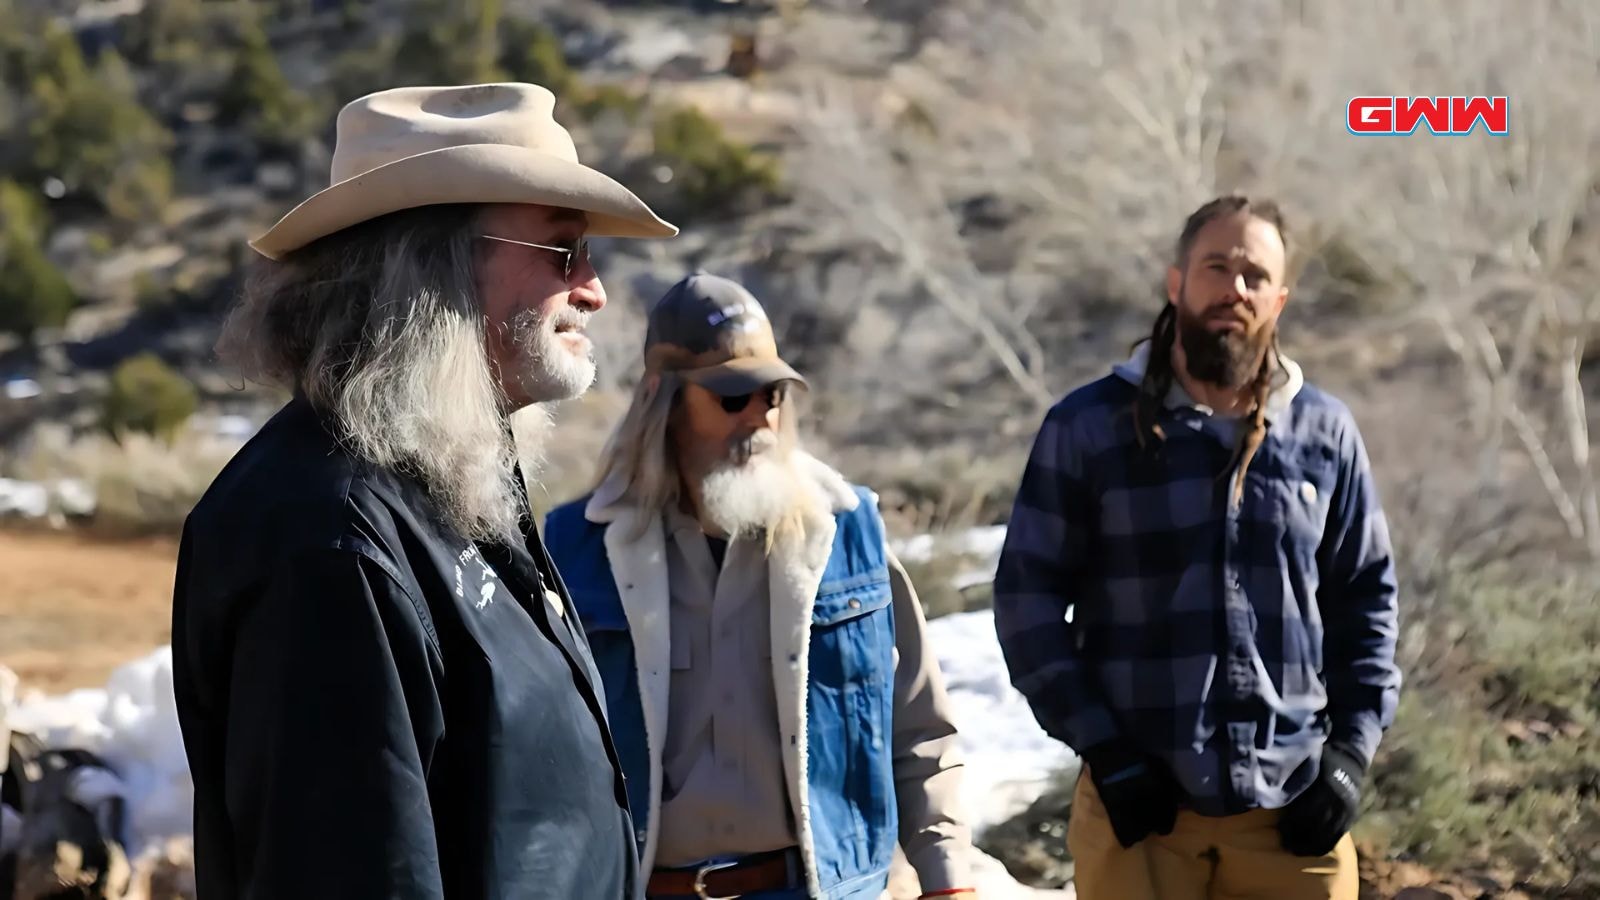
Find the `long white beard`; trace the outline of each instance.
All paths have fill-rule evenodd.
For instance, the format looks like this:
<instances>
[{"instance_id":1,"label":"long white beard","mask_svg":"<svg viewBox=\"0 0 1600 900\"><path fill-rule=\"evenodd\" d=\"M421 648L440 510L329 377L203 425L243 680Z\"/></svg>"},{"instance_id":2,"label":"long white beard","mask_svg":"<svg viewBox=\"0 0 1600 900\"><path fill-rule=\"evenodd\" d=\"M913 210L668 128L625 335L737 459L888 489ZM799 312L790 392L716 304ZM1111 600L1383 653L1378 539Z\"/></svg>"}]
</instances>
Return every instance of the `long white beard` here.
<instances>
[{"instance_id":1,"label":"long white beard","mask_svg":"<svg viewBox=\"0 0 1600 900\"><path fill-rule=\"evenodd\" d=\"M592 353L582 356L574 355L562 342L554 328L567 323L581 329L588 319L588 314L568 309L547 322L534 310L528 309L518 313L511 321L513 344L517 348L516 377L526 394L536 403L561 401L581 396L594 382L597 370Z\"/></svg>"},{"instance_id":2,"label":"long white beard","mask_svg":"<svg viewBox=\"0 0 1600 900\"><path fill-rule=\"evenodd\" d=\"M776 529L809 501L792 454L769 451L754 455L742 464L727 464L718 467L705 476L701 485L701 507L706 518L730 537L748 536Z\"/></svg>"}]
</instances>

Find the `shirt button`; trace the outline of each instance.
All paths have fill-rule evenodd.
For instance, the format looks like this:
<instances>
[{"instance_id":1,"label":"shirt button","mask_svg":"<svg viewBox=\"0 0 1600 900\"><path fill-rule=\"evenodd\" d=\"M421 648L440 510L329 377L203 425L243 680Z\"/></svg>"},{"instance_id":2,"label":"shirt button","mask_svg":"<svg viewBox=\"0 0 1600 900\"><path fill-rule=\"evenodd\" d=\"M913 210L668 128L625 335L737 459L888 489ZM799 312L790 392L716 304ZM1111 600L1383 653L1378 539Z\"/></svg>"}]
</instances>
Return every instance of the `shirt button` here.
<instances>
[{"instance_id":1,"label":"shirt button","mask_svg":"<svg viewBox=\"0 0 1600 900\"><path fill-rule=\"evenodd\" d=\"M861 603L858 599L852 598L848 601L848 607L853 610L861 608Z\"/></svg>"}]
</instances>

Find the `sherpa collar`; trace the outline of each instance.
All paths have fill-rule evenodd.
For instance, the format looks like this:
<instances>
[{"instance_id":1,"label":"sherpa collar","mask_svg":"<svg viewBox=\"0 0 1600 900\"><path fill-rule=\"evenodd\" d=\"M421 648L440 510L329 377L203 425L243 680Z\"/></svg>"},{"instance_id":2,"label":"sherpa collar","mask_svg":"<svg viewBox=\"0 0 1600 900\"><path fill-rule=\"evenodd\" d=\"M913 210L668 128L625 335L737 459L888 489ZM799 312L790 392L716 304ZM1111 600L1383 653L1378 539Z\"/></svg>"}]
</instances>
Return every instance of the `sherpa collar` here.
<instances>
[{"instance_id":1,"label":"sherpa collar","mask_svg":"<svg viewBox=\"0 0 1600 900\"><path fill-rule=\"evenodd\" d=\"M1280 355L1278 383L1271 389L1267 404L1267 418L1275 420L1281 418L1305 384L1303 371L1297 363L1285 356ZM1112 371L1119 377L1136 386L1142 382L1149 362L1149 344L1147 340L1139 344L1128 359L1114 365ZM1210 414L1211 410L1190 397L1179 382L1174 379L1165 401L1168 408L1191 407Z\"/></svg>"}]
</instances>

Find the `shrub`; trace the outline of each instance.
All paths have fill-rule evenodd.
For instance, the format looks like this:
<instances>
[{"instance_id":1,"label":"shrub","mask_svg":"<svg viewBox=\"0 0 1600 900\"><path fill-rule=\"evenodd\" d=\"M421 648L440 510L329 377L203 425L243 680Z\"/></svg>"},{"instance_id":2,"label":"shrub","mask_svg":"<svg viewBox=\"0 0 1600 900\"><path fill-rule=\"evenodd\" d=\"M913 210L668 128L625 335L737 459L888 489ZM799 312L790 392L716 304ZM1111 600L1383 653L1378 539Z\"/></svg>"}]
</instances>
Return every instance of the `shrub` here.
<instances>
[{"instance_id":1,"label":"shrub","mask_svg":"<svg viewBox=\"0 0 1600 900\"><path fill-rule=\"evenodd\" d=\"M652 132L656 160L670 170L677 197L685 209L685 215L731 213L751 200L761 200L776 194L781 183L777 161L728 138L719 124L697 109L691 107L666 111L656 119Z\"/></svg>"},{"instance_id":2,"label":"shrub","mask_svg":"<svg viewBox=\"0 0 1600 900\"><path fill-rule=\"evenodd\" d=\"M429 23L409 30L403 37L396 56L408 69L401 77L405 83L460 84L493 82L505 80L506 74L499 65L500 50L498 40L501 19L499 0L477 0L463 5L442 0L415 0L408 21Z\"/></svg>"},{"instance_id":3,"label":"shrub","mask_svg":"<svg viewBox=\"0 0 1600 900\"><path fill-rule=\"evenodd\" d=\"M1424 604L1428 620L1411 623L1402 642L1414 645L1400 711L1375 761L1358 835L1384 852L1454 869L1508 867L1536 889L1600 890L1600 817L1600 690L1594 678L1600 634L1600 609L1591 580L1514 580L1510 572L1447 572Z\"/></svg>"},{"instance_id":4,"label":"shrub","mask_svg":"<svg viewBox=\"0 0 1600 900\"><path fill-rule=\"evenodd\" d=\"M62 327L76 304L76 296L63 274L45 255L38 243L14 234L6 234L1 252L5 257L0 263L0 330L31 341L39 330Z\"/></svg>"},{"instance_id":5,"label":"shrub","mask_svg":"<svg viewBox=\"0 0 1600 900\"><path fill-rule=\"evenodd\" d=\"M576 113L579 119L590 121L614 112L631 124L645 105L643 98L615 85L587 85L577 74L567 59L559 36L551 29L539 23L513 18L505 21L501 27L500 67L510 78L547 87L556 95L558 119L568 112Z\"/></svg>"},{"instance_id":6,"label":"shrub","mask_svg":"<svg viewBox=\"0 0 1600 900\"><path fill-rule=\"evenodd\" d=\"M259 22L249 21L242 29L232 69L219 99L218 111L224 122L246 124L256 140L272 151L288 151L315 132L317 112L313 104L289 84Z\"/></svg>"},{"instance_id":7,"label":"shrub","mask_svg":"<svg viewBox=\"0 0 1600 900\"><path fill-rule=\"evenodd\" d=\"M96 531L119 537L153 534L173 534L179 531L186 516L236 449L235 444L189 432L170 442L134 432L116 440L100 433L75 437L61 425L35 429L24 453L11 461L6 474L41 482L59 479L81 479L95 499L91 525Z\"/></svg>"},{"instance_id":8,"label":"shrub","mask_svg":"<svg viewBox=\"0 0 1600 900\"><path fill-rule=\"evenodd\" d=\"M103 413L103 424L108 432L118 438L129 432L138 432L158 437L170 442L175 439L180 428L196 410L198 399L196 390L190 382L153 354L144 353L124 361L113 373Z\"/></svg>"},{"instance_id":9,"label":"shrub","mask_svg":"<svg viewBox=\"0 0 1600 900\"><path fill-rule=\"evenodd\" d=\"M567 60L559 38L554 31L537 23L514 18L504 23L499 66L511 77L517 80L544 86L553 91L559 99L565 99L576 84L577 78Z\"/></svg>"},{"instance_id":10,"label":"shrub","mask_svg":"<svg viewBox=\"0 0 1600 900\"><path fill-rule=\"evenodd\" d=\"M635 121L645 104L644 98L615 85L598 85L580 90L576 102L577 106L584 119L593 120L612 113L619 115L624 121L631 122Z\"/></svg>"},{"instance_id":11,"label":"shrub","mask_svg":"<svg viewBox=\"0 0 1600 900\"><path fill-rule=\"evenodd\" d=\"M12 182L0 182L0 330L31 340L38 330L63 326L76 303L75 293L61 271L47 258L42 246L44 230L43 213L36 198Z\"/></svg>"},{"instance_id":12,"label":"shrub","mask_svg":"<svg viewBox=\"0 0 1600 900\"><path fill-rule=\"evenodd\" d=\"M44 32L47 51L32 78L30 135L34 143L31 165L36 177L58 176L70 190L89 195L122 222L137 223L161 212L172 192L172 170L167 154L173 142L170 134L139 104L132 74L124 60L113 51L104 51L91 72L71 32L53 24Z\"/></svg>"}]
</instances>

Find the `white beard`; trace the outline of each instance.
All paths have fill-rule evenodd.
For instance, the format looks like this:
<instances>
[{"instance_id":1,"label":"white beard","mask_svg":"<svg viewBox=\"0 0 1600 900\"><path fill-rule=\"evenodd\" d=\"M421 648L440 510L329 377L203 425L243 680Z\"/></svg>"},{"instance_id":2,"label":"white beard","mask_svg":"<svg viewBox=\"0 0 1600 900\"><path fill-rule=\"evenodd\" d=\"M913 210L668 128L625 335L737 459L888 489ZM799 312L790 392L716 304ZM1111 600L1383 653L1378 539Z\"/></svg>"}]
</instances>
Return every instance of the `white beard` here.
<instances>
[{"instance_id":1,"label":"white beard","mask_svg":"<svg viewBox=\"0 0 1600 900\"><path fill-rule=\"evenodd\" d=\"M731 538L756 534L775 529L807 501L792 455L774 450L754 454L743 464L730 463L719 466L704 477L701 486L701 507L707 519Z\"/></svg>"},{"instance_id":2,"label":"white beard","mask_svg":"<svg viewBox=\"0 0 1600 900\"><path fill-rule=\"evenodd\" d=\"M511 321L513 343L517 351L515 377L533 403L555 402L580 397L593 384L597 371L591 345L590 352L581 356L573 353L556 333L555 328L562 324L570 324L581 329L588 319L588 314L569 310L557 315L552 321L546 321L535 310L520 311Z\"/></svg>"},{"instance_id":3,"label":"white beard","mask_svg":"<svg viewBox=\"0 0 1600 900\"><path fill-rule=\"evenodd\" d=\"M546 445L554 420L548 407L537 404L532 404L512 413L509 418L516 460L520 467L525 483L530 489L536 485L544 472L546 460Z\"/></svg>"}]
</instances>

